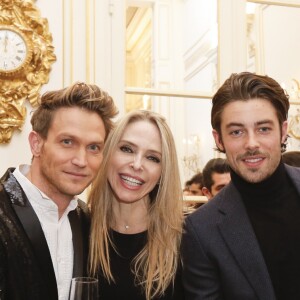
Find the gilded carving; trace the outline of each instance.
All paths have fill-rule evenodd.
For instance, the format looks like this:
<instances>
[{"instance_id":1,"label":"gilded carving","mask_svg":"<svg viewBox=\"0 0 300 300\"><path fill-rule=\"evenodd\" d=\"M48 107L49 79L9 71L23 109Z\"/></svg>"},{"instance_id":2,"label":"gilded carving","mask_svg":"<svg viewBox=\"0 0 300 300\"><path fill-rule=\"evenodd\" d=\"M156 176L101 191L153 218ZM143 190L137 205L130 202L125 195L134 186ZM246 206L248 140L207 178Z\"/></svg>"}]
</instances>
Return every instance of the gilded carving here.
<instances>
[{"instance_id":1,"label":"gilded carving","mask_svg":"<svg viewBox=\"0 0 300 300\"><path fill-rule=\"evenodd\" d=\"M14 130L21 129L24 123L26 115L25 101L29 101L33 107L37 105L41 86L48 82L51 66L56 60L52 43L52 36L48 28L48 22L45 18L41 18L39 10L35 6L33 0L0 0L0 143L8 143ZM16 44L16 40L22 41Z\"/></svg>"}]
</instances>

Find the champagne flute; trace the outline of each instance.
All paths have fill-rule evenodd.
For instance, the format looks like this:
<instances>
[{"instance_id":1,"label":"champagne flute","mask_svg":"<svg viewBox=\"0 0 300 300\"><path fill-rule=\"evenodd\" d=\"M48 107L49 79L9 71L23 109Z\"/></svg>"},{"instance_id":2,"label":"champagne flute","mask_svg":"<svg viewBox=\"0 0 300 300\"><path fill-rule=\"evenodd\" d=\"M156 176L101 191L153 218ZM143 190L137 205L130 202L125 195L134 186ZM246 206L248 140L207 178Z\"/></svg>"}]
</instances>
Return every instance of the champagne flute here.
<instances>
[{"instance_id":1,"label":"champagne flute","mask_svg":"<svg viewBox=\"0 0 300 300\"><path fill-rule=\"evenodd\" d=\"M96 278L88 277L77 277L72 279L71 284L69 300L98 300L98 281Z\"/></svg>"}]
</instances>

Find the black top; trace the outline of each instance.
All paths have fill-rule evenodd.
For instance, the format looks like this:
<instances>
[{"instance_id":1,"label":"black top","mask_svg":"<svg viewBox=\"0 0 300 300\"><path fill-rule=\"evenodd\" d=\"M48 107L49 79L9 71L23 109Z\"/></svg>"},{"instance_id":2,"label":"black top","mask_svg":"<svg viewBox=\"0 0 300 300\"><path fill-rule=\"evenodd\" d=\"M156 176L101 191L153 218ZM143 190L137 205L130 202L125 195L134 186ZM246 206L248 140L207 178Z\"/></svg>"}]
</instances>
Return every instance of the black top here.
<instances>
[{"instance_id":1,"label":"black top","mask_svg":"<svg viewBox=\"0 0 300 300\"><path fill-rule=\"evenodd\" d=\"M126 299L135 300L144 300L146 299L142 289L134 283L135 277L131 270L131 263L134 257L140 252L147 242L147 231L135 234L123 234L113 231L112 230L111 236L118 252L117 254L111 246L110 249L110 260L112 273L115 279L115 283L109 284L100 271L99 278L99 288L100 300L122 300ZM171 284L166 291L164 296L159 298L155 298L155 300L171 300L184 299L180 273L179 271L175 279L174 290Z\"/></svg>"},{"instance_id":2,"label":"black top","mask_svg":"<svg viewBox=\"0 0 300 300\"><path fill-rule=\"evenodd\" d=\"M232 171L231 174L232 182L240 192L263 255L267 266L277 299L280 300L296 300L300 299L300 197L285 170L284 164L280 164L272 176L260 183L248 183Z\"/></svg>"}]
</instances>

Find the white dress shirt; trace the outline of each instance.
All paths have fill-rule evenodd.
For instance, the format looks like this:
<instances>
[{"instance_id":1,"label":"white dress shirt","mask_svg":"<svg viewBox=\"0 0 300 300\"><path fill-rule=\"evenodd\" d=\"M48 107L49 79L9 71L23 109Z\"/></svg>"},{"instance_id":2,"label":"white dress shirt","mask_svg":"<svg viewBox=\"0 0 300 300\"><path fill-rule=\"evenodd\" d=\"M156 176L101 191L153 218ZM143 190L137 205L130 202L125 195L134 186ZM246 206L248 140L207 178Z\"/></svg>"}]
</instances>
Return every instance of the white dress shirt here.
<instances>
[{"instance_id":1,"label":"white dress shirt","mask_svg":"<svg viewBox=\"0 0 300 300\"><path fill-rule=\"evenodd\" d=\"M57 205L34 185L25 177L31 167L28 165L22 165L16 168L13 174L23 189L39 220L47 242L50 252L56 278L58 290L59 300L68 300L71 280L73 271L73 262L74 252L72 238L72 232L68 217L69 212L76 209L78 203L76 197L72 200L60 219Z\"/></svg>"}]
</instances>

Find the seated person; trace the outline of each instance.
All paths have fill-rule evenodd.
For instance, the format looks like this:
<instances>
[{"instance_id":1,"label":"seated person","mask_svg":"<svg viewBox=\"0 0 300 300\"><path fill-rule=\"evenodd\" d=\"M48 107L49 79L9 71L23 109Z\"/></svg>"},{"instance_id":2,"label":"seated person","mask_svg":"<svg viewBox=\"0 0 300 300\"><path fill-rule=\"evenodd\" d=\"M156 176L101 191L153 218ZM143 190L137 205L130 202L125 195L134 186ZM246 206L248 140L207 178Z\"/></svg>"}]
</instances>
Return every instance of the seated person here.
<instances>
[{"instance_id":1,"label":"seated person","mask_svg":"<svg viewBox=\"0 0 300 300\"><path fill-rule=\"evenodd\" d=\"M231 179L230 174L230 169L226 159L220 158L216 158L208 161L203 170L203 184L202 191L203 193L208 199L209 200L213 197L225 186L229 183Z\"/></svg>"},{"instance_id":2,"label":"seated person","mask_svg":"<svg viewBox=\"0 0 300 300\"><path fill-rule=\"evenodd\" d=\"M282 159L283 163L287 164L291 166L300 167L300 151L287 151L282 154Z\"/></svg>"},{"instance_id":3,"label":"seated person","mask_svg":"<svg viewBox=\"0 0 300 300\"><path fill-rule=\"evenodd\" d=\"M203 177L201 172L200 172L198 173L197 173L189 180L185 183L185 187L183 191L183 194L187 196L203 196L202 190L203 184Z\"/></svg>"}]
</instances>

